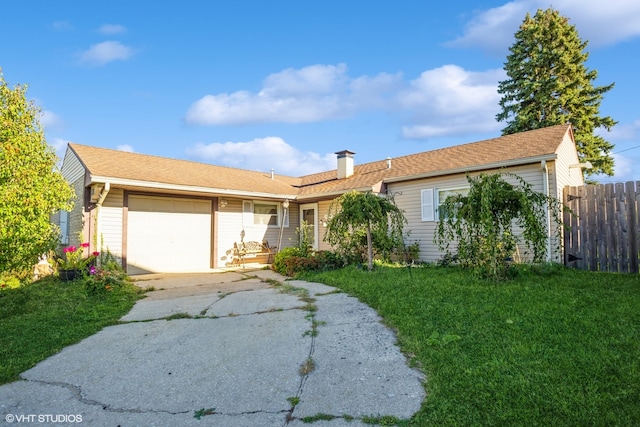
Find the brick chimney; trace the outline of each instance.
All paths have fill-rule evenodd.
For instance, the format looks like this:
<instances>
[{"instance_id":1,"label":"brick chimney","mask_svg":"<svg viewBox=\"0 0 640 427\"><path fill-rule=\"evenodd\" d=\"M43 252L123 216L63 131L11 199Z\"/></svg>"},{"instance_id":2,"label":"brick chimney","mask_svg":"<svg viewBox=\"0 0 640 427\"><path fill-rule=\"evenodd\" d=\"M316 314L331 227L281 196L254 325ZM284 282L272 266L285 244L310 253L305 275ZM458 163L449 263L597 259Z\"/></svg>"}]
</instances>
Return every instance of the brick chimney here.
<instances>
[{"instance_id":1,"label":"brick chimney","mask_svg":"<svg viewBox=\"0 0 640 427\"><path fill-rule=\"evenodd\" d=\"M340 179L347 178L353 175L354 171L354 161L353 156L355 153L347 150L343 150L335 153L337 156L337 178Z\"/></svg>"}]
</instances>

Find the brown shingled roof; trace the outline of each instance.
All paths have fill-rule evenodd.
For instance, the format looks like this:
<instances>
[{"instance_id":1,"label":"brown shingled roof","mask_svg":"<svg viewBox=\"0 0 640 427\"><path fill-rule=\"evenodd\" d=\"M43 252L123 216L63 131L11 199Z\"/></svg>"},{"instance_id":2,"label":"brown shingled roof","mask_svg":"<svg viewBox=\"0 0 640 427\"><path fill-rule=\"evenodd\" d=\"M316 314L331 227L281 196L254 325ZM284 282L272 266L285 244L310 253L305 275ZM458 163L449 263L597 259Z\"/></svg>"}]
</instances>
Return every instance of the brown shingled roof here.
<instances>
[{"instance_id":1,"label":"brown shingled roof","mask_svg":"<svg viewBox=\"0 0 640 427\"><path fill-rule=\"evenodd\" d=\"M309 197L314 195L338 193L354 189L369 188L387 179L411 178L421 175L439 175L467 169L471 170L519 160L554 155L567 132L571 132L570 125L558 125L545 128L395 158L391 159L392 167L388 169L386 160L378 161L355 166L352 177L338 180L336 170L307 175L299 178L277 175L272 180L270 173L253 171L106 149L74 144L69 145L93 176L178 185L192 186L260 193L297 195Z\"/></svg>"},{"instance_id":2,"label":"brown shingled roof","mask_svg":"<svg viewBox=\"0 0 640 427\"><path fill-rule=\"evenodd\" d=\"M454 171L477 169L485 165L489 166L501 163L555 154L566 133L570 131L570 125L557 125L540 129L429 151L391 159L392 167L388 169L386 160L378 161L355 166L353 176L339 181L335 170L302 177L302 185L299 196L304 196L345 191L350 189L370 187L386 179L445 174Z\"/></svg>"},{"instance_id":3,"label":"brown shingled roof","mask_svg":"<svg viewBox=\"0 0 640 427\"><path fill-rule=\"evenodd\" d=\"M286 194L292 195L298 193L294 186L300 183L300 179L279 175L275 175L272 180L270 173L246 170L201 163L93 147L71 143L69 147L73 150L92 176L175 185L193 186L227 190L248 191L257 193Z\"/></svg>"}]
</instances>

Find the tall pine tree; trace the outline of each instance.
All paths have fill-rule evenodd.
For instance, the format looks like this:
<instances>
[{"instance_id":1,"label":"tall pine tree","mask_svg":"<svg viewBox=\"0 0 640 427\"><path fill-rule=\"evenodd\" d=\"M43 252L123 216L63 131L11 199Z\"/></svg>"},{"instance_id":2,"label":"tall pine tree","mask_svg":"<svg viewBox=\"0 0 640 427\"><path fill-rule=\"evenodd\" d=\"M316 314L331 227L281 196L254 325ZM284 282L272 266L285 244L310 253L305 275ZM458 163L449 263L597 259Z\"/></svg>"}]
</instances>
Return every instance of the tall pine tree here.
<instances>
[{"instance_id":1,"label":"tall pine tree","mask_svg":"<svg viewBox=\"0 0 640 427\"><path fill-rule=\"evenodd\" d=\"M580 161L591 163L593 167L585 172L589 175L602 173L613 176L613 159L610 152L615 146L593 132L598 128L610 129L617 123L610 117L600 117L599 112L603 94L613 88L614 84L594 87L592 83L597 77L597 71L587 69L585 63L589 55L585 50L587 43L581 40L575 27L557 11L551 8L546 10L538 10L533 19L528 13L515 36L516 41L511 47L504 68L509 79L499 82L498 91L502 96L499 104L503 110L495 117L499 121L504 121L508 124L501 132L505 135L570 122L573 126Z\"/></svg>"}]
</instances>

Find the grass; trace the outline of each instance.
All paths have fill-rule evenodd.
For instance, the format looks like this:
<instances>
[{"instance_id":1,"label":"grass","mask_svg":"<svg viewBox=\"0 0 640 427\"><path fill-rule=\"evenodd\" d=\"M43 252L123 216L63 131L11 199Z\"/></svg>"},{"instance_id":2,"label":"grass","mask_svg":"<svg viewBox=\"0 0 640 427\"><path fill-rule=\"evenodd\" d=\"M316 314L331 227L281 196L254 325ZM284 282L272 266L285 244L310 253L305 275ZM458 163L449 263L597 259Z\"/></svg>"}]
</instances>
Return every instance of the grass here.
<instances>
[{"instance_id":1,"label":"grass","mask_svg":"<svg viewBox=\"0 0 640 427\"><path fill-rule=\"evenodd\" d=\"M378 267L372 272L354 268L305 275L303 279L335 286L356 297L378 311L387 325L396 330L400 347L426 375L425 386L427 394L420 411L411 419L395 423L412 426L489 425L527 426L640 425L640 276L578 271L546 266L547 268L523 268L514 280L500 283L484 282L459 269L439 267L413 268L410 276L406 268Z\"/></svg>"},{"instance_id":2,"label":"grass","mask_svg":"<svg viewBox=\"0 0 640 427\"><path fill-rule=\"evenodd\" d=\"M32 367L40 361L58 352L63 348L95 333L106 326L116 324L119 318L128 312L140 295L140 291L130 283L126 283L122 286L114 286L112 290L97 294L88 294L83 280L62 283L51 276L42 280L23 287L2 292L0 298L0 384L18 380L20 373Z\"/></svg>"}]
</instances>

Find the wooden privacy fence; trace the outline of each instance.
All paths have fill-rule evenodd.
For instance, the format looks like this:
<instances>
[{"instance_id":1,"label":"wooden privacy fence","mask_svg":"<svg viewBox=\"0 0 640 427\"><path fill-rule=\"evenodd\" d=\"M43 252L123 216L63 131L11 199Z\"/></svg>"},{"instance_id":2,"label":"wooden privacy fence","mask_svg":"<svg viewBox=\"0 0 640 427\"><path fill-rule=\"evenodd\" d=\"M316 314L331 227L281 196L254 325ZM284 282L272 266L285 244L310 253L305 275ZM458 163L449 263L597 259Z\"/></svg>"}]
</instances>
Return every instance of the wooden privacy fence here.
<instances>
[{"instance_id":1,"label":"wooden privacy fence","mask_svg":"<svg viewBox=\"0 0 640 427\"><path fill-rule=\"evenodd\" d=\"M640 222L639 218L640 196L640 181L622 183L590 185L575 187L564 187L564 202L574 213L564 213L564 223L570 227L564 231L565 265L585 270L633 273L638 273L640 241Z\"/></svg>"}]
</instances>

